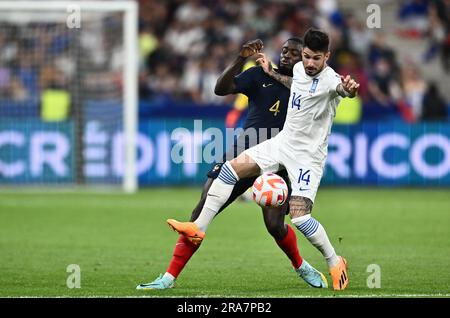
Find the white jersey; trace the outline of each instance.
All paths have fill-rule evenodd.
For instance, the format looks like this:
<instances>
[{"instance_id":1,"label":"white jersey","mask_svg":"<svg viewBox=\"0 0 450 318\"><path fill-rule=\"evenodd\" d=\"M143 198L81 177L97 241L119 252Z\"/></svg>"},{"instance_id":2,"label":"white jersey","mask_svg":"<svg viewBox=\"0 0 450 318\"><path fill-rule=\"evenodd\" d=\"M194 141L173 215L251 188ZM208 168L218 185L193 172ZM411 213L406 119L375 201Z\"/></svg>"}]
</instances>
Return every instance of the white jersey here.
<instances>
[{"instance_id":1,"label":"white jersey","mask_svg":"<svg viewBox=\"0 0 450 318\"><path fill-rule=\"evenodd\" d=\"M283 130L276 136L246 150L245 153L256 162L262 172L277 172L283 167L287 170L292 190L292 196L299 196L309 198L314 202L323 172L327 154L328 140L336 110L341 98L336 92L336 88L341 82L341 78L334 70L327 66L320 73L313 77L307 76L301 61L294 66L291 92L286 119Z\"/></svg>"},{"instance_id":2,"label":"white jersey","mask_svg":"<svg viewBox=\"0 0 450 318\"><path fill-rule=\"evenodd\" d=\"M293 79L291 88L291 92L286 120L282 132L283 146L288 148L287 150L299 159L307 160L312 163L316 163L324 165L327 153L328 137L331 132L332 123L336 113L336 108L342 98L336 91L336 87L341 83L341 78L333 69L327 66L318 74L312 77L306 74L304 67L302 62L297 62L293 69Z\"/></svg>"}]
</instances>

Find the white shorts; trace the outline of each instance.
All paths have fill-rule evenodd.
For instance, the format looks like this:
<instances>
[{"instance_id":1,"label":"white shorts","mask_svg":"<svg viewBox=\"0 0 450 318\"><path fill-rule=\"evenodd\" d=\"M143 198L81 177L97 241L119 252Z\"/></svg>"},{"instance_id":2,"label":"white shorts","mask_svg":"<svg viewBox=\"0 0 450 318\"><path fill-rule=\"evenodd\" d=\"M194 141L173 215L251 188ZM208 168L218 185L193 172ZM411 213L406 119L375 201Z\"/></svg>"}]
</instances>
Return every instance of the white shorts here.
<instances>
[{"instance_id":1,"label":"white shorts","mask_svg":"<svg viewBox=\"0 0 450 318\"><path fill-rule=\"evenodd\" d=\"M277 136L248 149L244 152L256 162L261 169L262 173L271 172L276 172L284 168L287 170L291 184L292 192L291 196L299 196L309 198L314 202L323 172L324 164L311 163L311 160L301 158L297 155L289 151L289 148L284 145L281 138L276 138L281 135L279 133Z\"/></svg>"}]
</instances>

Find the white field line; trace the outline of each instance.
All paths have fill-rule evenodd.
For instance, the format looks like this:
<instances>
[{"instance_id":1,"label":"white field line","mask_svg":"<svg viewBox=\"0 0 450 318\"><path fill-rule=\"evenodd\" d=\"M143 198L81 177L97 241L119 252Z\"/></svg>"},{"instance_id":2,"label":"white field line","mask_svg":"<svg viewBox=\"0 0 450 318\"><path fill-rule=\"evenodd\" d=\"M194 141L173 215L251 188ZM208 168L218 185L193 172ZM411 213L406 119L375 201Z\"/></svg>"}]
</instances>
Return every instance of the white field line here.
<instances>
[{"instance_id":1,"label":"white field line","mask_svg":"<svg viewBox=\"0 0 450 318\"><path fill-rule=\"evenodd\" d=\"M285 297L281 297L269 295L251 296L236 296L222 295L218 294L216 295L210 295L188 296L171 296L153 295L131 296L111 296L107 295L87 296L16 296L18 297L10 296L0 297L1 298L178 298L182 299L191 298L248 298L256 299L261 298L287 298L285 299L294 298L377 298L394 297L403 298L426 297L450 297L450 294L383 294L375 295L371 294L361 295L335 295L325 296L321 295L313 296L304 296L298 295Z\"/></svg>"}]
</instances>

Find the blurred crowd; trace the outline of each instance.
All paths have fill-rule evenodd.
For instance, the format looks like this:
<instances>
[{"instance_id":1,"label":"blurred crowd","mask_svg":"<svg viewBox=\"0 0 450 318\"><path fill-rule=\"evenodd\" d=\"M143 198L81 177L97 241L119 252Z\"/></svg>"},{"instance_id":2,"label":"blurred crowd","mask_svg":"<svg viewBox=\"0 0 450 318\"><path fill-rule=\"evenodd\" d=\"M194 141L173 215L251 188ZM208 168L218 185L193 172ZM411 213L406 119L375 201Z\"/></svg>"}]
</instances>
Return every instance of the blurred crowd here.
<instances>
[{"instance_id":1,"label":"blurred crowd","mask_svg":"<svg viewBox=\"0 0 450 318\"><path fill-rule=\"evenodd\" d=\"M387 44L385 31L389 28L371 29L366 26L366 16L360 16L351 10L339 7L338 0L139 0L139 99L160 105L189 102L210 107L233 104L234 96L220 97L213 94L216 80L225 68L237 55L243 43L260 37L264 43L264 52L277 64L281 46L291 36L302 36L307 29L312 26L329 31L332 54L329 63L339 74L350 74L361 83L358 102L361 109L361 120L399 118L407 122L448 119L448 101L443 97L437 85L423 76L422 65L438 59L447 75L450 71L450 24L449 20L450 0L411 0L395 1L398 12L398 29L393 30L400 37L415 39L426 44L426 49L422 62L415 60L399 60L398 48ZM68 32L65 24L44 23L20 24L0 22L0 108L8 101L27 101L39 98L46 89L66 90L71 95L72 103L80 103L75 99L99 99L118 98L122 89L121 72L123 59L121 17L114 15L99 19L85 15L81 32Z\"/></svg>"},{"instance_id":2,"label":"blurred crowd","mask_svg":"<svg viewBox=\"0 0 450 318\"><path fill-rule=\"evenodd\" d=\"M424 119L447 119L447 102L441 95L435 83L425 81L417 61L398 61L395 47L391 47L386 43L384 31L371 30L366 25L366 16L360 17L350 10L341 10L336 0L259 1L247 0L210 0L166 1L146 0L140 2L140 96L155 101L190 101L206 105L231 103L233 97L221 97L214 95L215 81L224 69L236 56L242 44L251 39L259 38L263 40L265 52L276 64L282 43L291 36L300 36L311 26L326 30L330 33L332 55L329 64L341 74L351 74L361 83L360 94L362 109L362 119L401 118L409 123ZM450 45L449 26L450 0L406 0L398 4L399 36L411 35L430 46L425 59L440 58L447 73L449 72L449 49Z\"/></svg>"},{"instance_id":3,"label":"blurred crowd","mask_svg":"<svg viewBox=\"0 0 450 318\"><path fill-rule=\"evenodd\" d=\"M83 99L106 99L117 98L120 93L123 61L122 38L122 18L118 15L84 14L82 28L70 30L64 22L67 14L63 12L57 23L48 18L48 22L27 22L27 15L17 15L17 20L13 22L0 20L0 107L7 105L23 105L40 102L41 98L46 90L56 90L65 91L71 95L72 103L79 103Z\"/></svg>"}]
</instances>

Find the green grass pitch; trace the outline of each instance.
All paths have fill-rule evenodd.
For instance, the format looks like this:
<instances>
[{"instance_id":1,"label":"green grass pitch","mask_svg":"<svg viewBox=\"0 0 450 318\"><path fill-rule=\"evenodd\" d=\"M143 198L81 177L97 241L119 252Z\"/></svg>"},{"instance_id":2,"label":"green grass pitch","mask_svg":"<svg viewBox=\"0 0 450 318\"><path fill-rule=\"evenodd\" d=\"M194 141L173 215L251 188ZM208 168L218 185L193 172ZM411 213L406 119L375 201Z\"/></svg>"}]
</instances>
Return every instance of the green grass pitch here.
<instances>
[{"instance_id":1,"label":"green grass pitch","mask_svg":"<svg viewBox=\"0 0 450 318\"><path fill-rule=\"evenodd\" d=\"M296 297L375 296L402 297L417 296L450 297L450 193L448 189L386 189L320 188L313 214L323 224L338 253L345 256L349 263L350 284L348 290L340 292L312 289L298 278L289 261L266 231L259 208L255 203L236 202L216 218L210 226L205 240L176 282L176 288L162 291L135 291L136 284L151 281L160 273L165 273L178 235L168 229L166 218L187 220L200 194L200 188L154 188L139 191L136 195L95 193L35 192L0 192L0 297L34 296L55 297L121 297L125 296L138 297ZM326 265L321 255L296 229L301 255L326 275L331 285ZM65 283L70 274L66 270L71 263L81 267L81 288L69 289ZM372 272L366 272L370 264L379 264L381 272L381 288L368 288L367 281Z\"/></svg>"}]
</instances>

